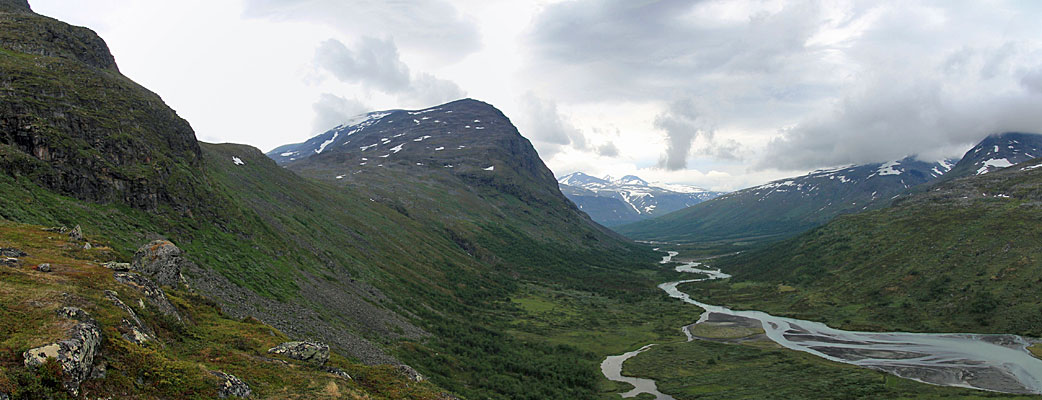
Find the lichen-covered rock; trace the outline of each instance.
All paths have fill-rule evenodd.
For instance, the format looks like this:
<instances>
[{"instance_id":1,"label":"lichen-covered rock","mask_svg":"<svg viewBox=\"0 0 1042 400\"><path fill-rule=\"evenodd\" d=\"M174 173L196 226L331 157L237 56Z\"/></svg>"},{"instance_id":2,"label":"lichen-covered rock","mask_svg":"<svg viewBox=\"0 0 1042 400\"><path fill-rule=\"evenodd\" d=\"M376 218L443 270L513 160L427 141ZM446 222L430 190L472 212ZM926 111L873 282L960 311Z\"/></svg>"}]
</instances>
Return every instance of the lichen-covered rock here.
<instances>
[{"instance_id":1,"label":"lichen-covered rock","mask_svg":"<svg viewBox=\"0 0 1042 400\"><path fill-rule=\"evenodd\" d=\"M31 349L23 353L24 365L28 368L35 368L41 365L49 358L54 358L61 366L64 379L63 384L66 390L74 395L78 395L80 384L89 377L93 369L93 363L101 344L101 331L94 322L81 322L69 330L69 338L55 343Z\"/></svg>"},{"instance_id":2,"label":"lichen-covered rock","mask_svg":"<svg viewBox=\"0 0 1042 400\"><path fill-rule=\"evenodd\" d=\"M347 372L339 368L333 367L325 367L325 371L333 375L343 379L349 380L353 379Z\"/></svg>"},{"instance_id":3,"label":"lichen-covered rock","mask_svg":"<svg viewBox=\"0 0 1042 400\"><path fill-rule=\"evenodd\" d=\"M27 256L28 254L18 249L14 248L0 248L0 256L5 257L18 258Z\"/></svg>"},{"instance_id":4,"label":"lichen-covered rock","mask_svg":"<svg viewBox=\"0 0 1042 400\"><path fill-rule=\"evenodd\" d=\"M397 366L397 371L409 379L415 382L421 382L425 380L425 377L413 368L405 364L401 364Z\"/></svg>"},{"instance_id":5,"label":"lichen-covered rock","mask_svg":"<svg viewBox=\"0 0 1042 400\"><path fill-rule=\"evenodd\" d=\"M16 258L9 257L5 257L1 259L0 260L0 264L4 265L4 266L16 268L20 265L20 261Z\"/></svg>"},{"instance_id":6,"label":"lichen-covered rock","mask_svg":"<svg viewBox=\"0 0 1042 400\"><path fill-rule=\"evenodd\" d=\"M237 397L245 398L250 396L252 392L247 384L235 376L218 371L211 371L211 373L220 379L218 386L218 394L220 398Z\"/></svg>"},{"instance_id":7,"label":"lichen-covered rock","mask_svg":"<svg viewBox=\"0 0 1042 400\"><path fill-rule=\"evenodd\" d=\"M286 356L293 359L316 365L322 365L329 359L329 346L321 343L305 341L300 342L286 342L268 350L268 354L278 354Z\"/></svg>"},{"instance_id":8,"label":"lichen-covered rock","mask_svg":"<svg viewBox=\"0 0 1042 400\"><path fill-rule=\"evenodd\" d=\"M188 265L189 262L184 256L182 251L170 241L162 240L156 240L138 249L134 256L130 269L151 276L157 284L162 285L176 286L183 281L181 273Z\"/></svg>"},{"instance_id":9,"label":"lichen-covered rock","mask_svg":"<svg viewBox=\"0 0 1042 400\"><path fill-rule=\"evenodd\" d=\"M2 392L0 392L0 400L10 400L10 396L6 393Z\"/></svg>"},{"instance_id":10,"label":"lichen-covered rock","mask_svg":"<svg viewBox=\"0 0 1042 400\"><path fill-rule=\"evenodd\" d=\"M35 269L38 271L43 272L52 272L52 269L49 263L43 263L38 265Z\"/></svg>"},{"instance_id":11,"label":"lichen-covered rock","mask_svg":"<svg viewBox=\"0 0 1042 400\"><path fill-rule=\"evenodd\" d=\"M68 234L69 241L79 242L85 240L80 225L76 225Z\"/></svg>"},{"instance_id":12,"label":"lichen-covered rock","mask_svg":"<svg viewBox=\"0 0 1042 400\"><path fill-rule=\"evenodd\" d=\"M130 319L123 318L119 329L124 339L136 344L143 344L152 340L155 336L154 332L137 316L133 309L120 300L116 292L108 290L105 293L107 298L126 313Z\"/></svg>"},{"instance_id":13,"label":"lichen-covered rock","mask_svg":"<svg viewBox=\"0 0 1042 400\"><path fill-rule=\"evenodd\" d=\"M149 302L157 307L159 311L165 315L174 317L179 322L184 322L175 307L169 301L162 290L150 280L142 275L128 272L120 272L118 271L114 273L114 278L118 281L136 289L143 293L145 297Z\"/></svg>"},{"instance_id":14,"label":"lichen-covered rock","mask_svg":"<svg viewBox=\"0 0 1042 400\"><path fill-rule=\"evenodd\" d=\"M92 317L85 311L79 308L75 307L64 307L56 311L57 315L65 318L87 323L95 323Z\"/></svg>"},{"instance_id":15,"label":"lichen-covered rock","mask_svg":"<svg viewBox=\"0 0 1042 400\"><path fill-rule=\"evenodd\" d=\"M130 271L132 265L129 263L110 261L111 262L106 262L101 265L104 267L116 271L124 271L122 272Z\"/></svg>"}]
</instances>

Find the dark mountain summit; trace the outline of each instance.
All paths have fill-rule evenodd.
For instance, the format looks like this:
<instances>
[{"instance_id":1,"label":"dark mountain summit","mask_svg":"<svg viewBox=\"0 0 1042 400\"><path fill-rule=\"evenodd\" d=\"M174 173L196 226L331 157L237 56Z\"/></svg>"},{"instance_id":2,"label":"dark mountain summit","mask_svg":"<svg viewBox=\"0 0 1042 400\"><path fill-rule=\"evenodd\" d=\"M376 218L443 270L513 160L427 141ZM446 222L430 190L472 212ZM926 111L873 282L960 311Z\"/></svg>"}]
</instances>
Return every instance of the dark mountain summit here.
<instances>
[{"instance_id":1,"label":"dark mountain summit","mask_svg":"<svg viewBox=\"0 0 1042 400\"><path fill-rule=\"evenodd\" d=\"M951 179L973 175L980 175L1036 158L1042 155L1042 135L1031 133L1008 132L988 136L973 148L968 151L952 170L946 179Z\"/></svg>"},{"instance_id":2,"label":"dark mountain summit","mask_svg":"<svg viewBox=\"0 0 1042 400\"><path fill-rule=\"evenodd\" d=\"M489 104L470 99L464 99L422 110L392 110L366 114L300 144L282 146L268 153L277 162L303 175L347 186L372 196L375 201L385 201L414 217L438 221L454 232L464 220L487 226L482 231L491 234L489 221L500 221L530 239L542 242L555 238L578 245L571 234L598 239L581 245L616 243L616 235L595 224L562 195L551 172L544 164L529 141L521 135L506 116ZM560 229L542 230L561 223Z\"/></svg>"}]
</instances>

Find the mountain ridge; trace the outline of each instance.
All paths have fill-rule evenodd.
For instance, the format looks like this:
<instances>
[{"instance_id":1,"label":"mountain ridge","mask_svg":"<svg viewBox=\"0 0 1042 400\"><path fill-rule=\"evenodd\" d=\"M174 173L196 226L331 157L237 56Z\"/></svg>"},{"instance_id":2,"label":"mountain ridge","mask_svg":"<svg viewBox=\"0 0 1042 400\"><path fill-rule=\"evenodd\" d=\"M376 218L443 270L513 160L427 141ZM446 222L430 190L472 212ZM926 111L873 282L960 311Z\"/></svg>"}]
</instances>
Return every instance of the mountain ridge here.
<instances>
[{"instance_id":1,"label":"mountain ridge","mask_svg":"<svg viewBox=\"0 0 1042 400\"><path fill-rule=\"evenodd\" d=\"M617 179L610 176L598 178L586 174L581 171L562 176L557 180L562 193L597 222L609 227L650 218L684 208L718 196L720 193L685 185L650 183L634 175L627 175Z\"/></svg>"}]
</instances>

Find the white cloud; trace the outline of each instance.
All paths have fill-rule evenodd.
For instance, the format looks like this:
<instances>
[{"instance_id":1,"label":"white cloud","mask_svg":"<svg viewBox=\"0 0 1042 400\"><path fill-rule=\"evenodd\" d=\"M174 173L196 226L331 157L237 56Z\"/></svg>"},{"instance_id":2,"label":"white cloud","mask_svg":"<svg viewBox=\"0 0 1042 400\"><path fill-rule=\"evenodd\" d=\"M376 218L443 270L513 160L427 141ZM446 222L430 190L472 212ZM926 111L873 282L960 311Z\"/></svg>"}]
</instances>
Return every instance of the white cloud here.
<instances>
[{"instance_id":1,"label":"white cloud","mask_svg":"<svg viewBox=\"0 0 1042 400\"><path fill-rule=\"evenodd\" d=\"M246 0L244 13L246 17L274 20L295 20L321 23L338 30L349 37L372 36L393 37L396 42L411 53L439 62L455 62L481 48L481 39L474 21L460 12L451 2L436 0L398 0L394 1L372 0L343 1L339 0Z\"/></svg>"},{"instance_id":2,"label":"white cloud","mask_svg":"<svg viewBox=\"0 0 1042 400\"><path fill-rule=\"evenodd\" d=\"M315 115L314 121L312 127L312 131L316 134L322 133L345 122L350 118L364 113L371 110L358 100L348 99L328 93L323 93L320 97L318 101L313 104Z\"/></svg>"},{"instance_id":3,"label":"white cloud","mask_svg":"<svg viewBox=\"0 0 1042 400\"><path fill-rule=\"evenodd\" d=\"M315 55L315 63L320 69L328 72L341 82L360 85L365 88L396 96L401 107L423 107L455 100L465 96L465 92L453 82L439 79L428 73L412 73L407 65L400 60L398 51L393 41L362 37L352 49L335 39L326 40L317 49Z\"/></svg>"}]
</instances>

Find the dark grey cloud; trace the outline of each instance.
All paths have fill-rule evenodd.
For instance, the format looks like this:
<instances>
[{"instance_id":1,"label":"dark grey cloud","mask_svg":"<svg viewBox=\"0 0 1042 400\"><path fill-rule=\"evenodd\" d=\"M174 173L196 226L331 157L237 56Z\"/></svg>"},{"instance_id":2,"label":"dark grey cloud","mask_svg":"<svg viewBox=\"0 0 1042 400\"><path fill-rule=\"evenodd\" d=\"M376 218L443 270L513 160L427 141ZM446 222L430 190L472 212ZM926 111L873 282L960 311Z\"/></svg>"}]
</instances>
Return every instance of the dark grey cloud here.
<instances>
[{"instance_id":1,"label":"dark grey cloud","mask_svg":"<svg viewBox=\"0 0 1042 400\"><path fill-rule=\"evenodd\" d=\"M609 157L615 157L619 155L619 151L616 145L612 142L607 142L596 147L597 154L602 156Z\"/></svg>"},{"instance_id":2,"label":"dark grey cloud","mask_svg":"<svg viewBox=\"0 0 1042 400\"><path fill-rule=\"evenodd\" d=\"M802 170L841 164L885 161L916 153L926 158L954 156L987 134L1010 130L1042 131L1042 68L1038 67L1042 46L1035 29L1042 7L1014 2L886 1L818 2L803 1L753 2L702 0L627 1L619 0L576 0L549 5L534 20L524 47L531 57L525 72L538 79L538 90L562 102L653 102L666 105L653 124L667 135L659 167L671 170L685 169L690 157L707 157L722 163L756 156L754 163L760 169ZM741 140L725 136L737 132L745 135ZM751 131L763 139L750 143ZM684 99L699 99L695 105Z\"/></svg>"},{"instance_id":3,"label":"dark grey cloud","mask_svg":"<svg viewBox=\"0 0 1042 400\"><path fill-rule=\"evenodd\" d=\"M340 41L333 39L326 40L316 49L315 63L320 67L330 72L339 80L350 83L359 83L385 92L394 93L406 90L410 85L410 72L408 67L400 61L397 49L392 40L383 40L370 37L363 37L357 44L354 50L350 49Z\"/></svg>"},{"instance_id":4,"label":"dark grey cloud","mask_svg":"<svg viewBox=\"0 0 1042 400\"><path fill-rule=\"evenodd\" d=\"M1042 95L1042 66L1039 66L1023 74L1020 81L1021 85L1027 90L1036 94Z\"/></svg>"},{"instance_id":5,"label":"dark grey cloud","mask_svg":"<svg viewBox=\"0 0 1042 400\"><path fill-rule=\"evenodd\" d=\"M314 61L319 68L330 73L339 80L346 83L359 84L366 88L397 96L404 106L427 106L446 102L464 97L466 93L454 82L440 79L426 73L412 73L409 67L400 60L398 51L393 40L364 37L352 49L336 39L330 39L322 43L316 50Z\"/></svg>"},{"instance_id":6,"label":"dark grey cloud","mask_svg":"<svg viewBox=\"0 0 1042 400\"><path fill-rule=\"evenodd\" d=\"M561 96L593 98L608 96L630 99L641 97L661 100L663 96L691 90L712 90L752 76L774 75L782 79L810 66L805 58L815 50L804 45L821 24L820 10L811 3L792 5L774 13L758 13L744 22L727 24L714 23L711 16L698 16L698 6L713 2L699 1L618 1L578 0L551 5L534 21L528 36L528 48L535 60L530 66L530 73L550 77L547 85L557 86ZM802 80L808 87L821 84L814 80ZM765 86L768 97L772 90ZM799 95L790 90L787 95ZM713 76L722 72L726 76Z\"/></svg>"},{"instance_id":7,"label":"dark grey cloud","mask_svg":"<svg viewBox=\"0 0 1042 400\"><path fill-rule=\"evenodd\" d=\"M315 115L313 122L313 132L318 133L324 132L345 122L350 118L364 113L370 110L366 105L359 101L352 99L348 99L328 93L324 93L320 97L318 101L313 104Z\"/></svg>"},{"instance_id":8,"label":"dark grey cloud","mask_svg":"<svg viewBox=\"0 0 1042 400\"><path fill-rule=\"evenodd\" d=\"M766 153L756 167L763 168L786 169L807 169L841 164L879 162L914 155L929 161L956 156L988 134L1009 131L1042 132L1042 95L1023 92L980 97L948 89L940 82L915 82L893 78L877 82L864 91L845 98L831 111L806 120L784 132L769 143Z\"/></svg>"},{"instance_id":9,"label":"dark grey cloud","mask_svg":"<svg viewBox=\"0 0 1042 400\"><path fill-rule=\"evenodd\" d=\"M687 168L688 158L692 156L705 156L723 160L738 160L742 158L745 151L742 145L733 139L717 137L715 126L698 110L703 107L691 98L677 101L671 104L667 110L656 117L654 123L655 127L666 133L666 148L658 163L658 167L673 171Z\"/></svg>"},{"instance_id":10,"label":"dark grey cloud","mask_svg":"<svg viewBox=\"0 0 1042 400\"><path fill-rule=\"evenodd\" d=\"M276 20L295 20L322 23L353 37L369 36L392 37L403 48L413 53L425 55L430 59L445 62L456 61L481 48L480 34L474 23L465 16L449 2L440 0L356 0L352 1L332 0L246 0L244 14L249 17Z\"/></svg>"}]
</instances>

